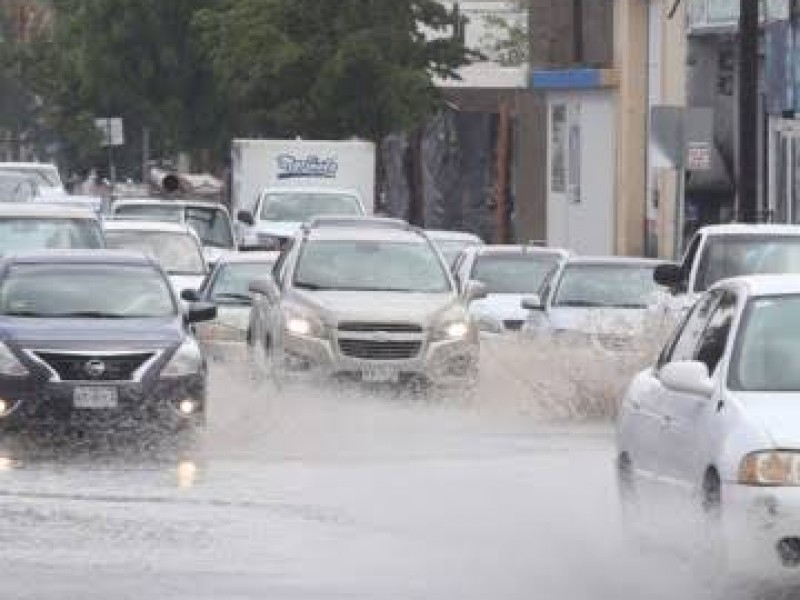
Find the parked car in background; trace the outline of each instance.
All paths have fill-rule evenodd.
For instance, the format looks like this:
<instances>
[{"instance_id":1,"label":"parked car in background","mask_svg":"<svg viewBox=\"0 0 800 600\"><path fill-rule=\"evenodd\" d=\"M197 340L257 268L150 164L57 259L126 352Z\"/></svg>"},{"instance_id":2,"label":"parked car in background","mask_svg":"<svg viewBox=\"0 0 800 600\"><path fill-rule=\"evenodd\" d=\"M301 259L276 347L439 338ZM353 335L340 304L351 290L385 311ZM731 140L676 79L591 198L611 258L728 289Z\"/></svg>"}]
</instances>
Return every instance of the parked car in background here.
<instances>
[{"instance_id":1,"label":"parked car in background","mask_svg":"<svg viewBox=\"0 0 800 600\"><path fill-rule=\"evenodd\" d=\"M656 280L682 299L681 308L691 307L699 295L721 280L734 277L757 274L771 274L800 273L800 226L792 225L748 224L711 225L700 229L691 240L681 263L666 263L659 266L655 273Z\"/></svg>"},{"instance_id":2,"label":"parked car in background","mask_svg":"<svg viewBox=\"0 0 800 600\"><path fill-rule=\"evenodd\" d=\"M549 274L560 267L567 260L569 253L565 250L518 245L514 246L487 246L468 248L457 258L453 269L458 283L478 281L484 284L488 296L471 303L470 312L484 332L497 333L521 330L528 316L528 311L522 307L522 300L533 294L537 294Z\"/></svg>"},{"instance_id":3,"label":"parked car in background","mask_svg":"<svg viewBox=\"0 0 800 600\"><path fill-rule=\"evenodd\" d=\"M762 574L800 564L800 423L797 418L800 387L800 276L756 276L727 280L712 287L687 314L653 366L636 375L625 395L618 419L618 476L627 515L635 518L641 508L658 507L651 520L634 523L661 538L664 518L677 514L698 517L701 527L685 529L705 535L698 547L719 560L713 568ZM667 500L679 503L664 506Z\"/></svg>"},{"instance_id":4,"label":"parked car in background","mask_svg":"<svg viewBox=\"0 0 800 600\"><path fill-rule=\"evenodd\" d=\"M25 202L32 202L38 200L41 195L38 186L27 176L21 173L0 171L0 202L20 203Z\"/></svg>"},{"instance_id":5,"label":"parked car in background","mask_svg":"<svg viewBox=\"0 0 800 600\"><path fill-rule=\"evenodd\" d=\"M94 211L84 208L55 204L33 203L0 203L0 255L16 252L51 249L103 249L106 245L100 221Z\"/></svg>"},{"instance_id":6,"label":"parked car in background","mask_svg":"<svg viewBox=\"0 0 800 600\"><path fill-rule=\"evenodd\" d=\"M254 350L265 355L271 370L278 377L291 373L350 376L370 383L395 383L408 380L469 386L477 380L479 343L476 329L467 311L466 300L481 296L481 284L467 283L461 296L446 264L425 233L404 223L380 219L374 227L369 218L337 225L334 219L303 228L275 266L273 277L264 277L250 285L254 296L248 337Z\"/></svg>"},{"instance_id":7,"label":"parked car in background","mask_svg":"<svg viewBox=\"0 0 800 600\"><path fill-rule=\"evenodd\" d=\"M227 353L237 344L230 345L231 342L245 342L249 324L252 299L249 289L251 281L269 276L279 256L278 252L248 252L232 254L221 258L209 274L196 294L184 293L184 299L215 304L218 308L217 317L214 321L198 325L196 329L198 339L207 346L211 345L228 344Z\"/></svg>"},{"instance_id":8,"label":"parked car in background","mask_svg":"<svg viewBox=\"0 0 800 600\"><path fill-rule=\"evenodd\" d=\"M196 233L189 226L177 223L167 223L144 221L104 221L103 226L108 248L143 252L156 258L167 273L177 295L180 296L184 290L198 290L209 271L203 256L201 243Z\"/></svg>"},{"instance_id":9,"label":"parked car in background","mask_svg":"<svg viewBox=\"0 0 800 600\"><path fill-rule=\"evenodd\" d=\"M70 251L13 255L0 260L0 428L24 428L36 425L52 426L56 424L114 427L131 422L153 424L175 428L203 423L205 413L207 373L205 359L189 328L189 324L215 317L213 305L193 304L183 313L162 269L152 259L136 254L101 251Z\"/></svg>"},{"instance_id":10,"label":"parked car in background","mask_svg":"<svg viewBox=\"0 0 800 600\"><path fill-rule=\"evenodd\" d=\"M13 162L0 162L0 175L5 173L21 175L35 184L39 195L45 198L53 196L59 197L67 194L61 177L57 167L53 164L47 163Z\"/></svg>"},{"instance_id":11,"label":"parked car in background","mask_svg":"<svg viewBox=\"0 0 800 600\"><path fill-rule=\"evenodd\" d=\"M212 265L224 255L237 250L234 228L227 208L219 203L203 201L142 199L125 199L116 201L111 210L113 217L131 220L148 220L183 223L192 227L200 239L203 246L203 253L208 263Z\"/></svg>"},{"instance_id":12,"label":"parked car in background","mask_svg":"<svg viewBox=\"0 0 800 600\"><path fill-rule=\"evenodd\" d=\"M426 230L426 234L433 241L445 258L448 264L453 267L457 258L462 251L468 248L484 245L483 240L475 234L457 231L435 230Z\"/></svg>"},{"instance_id":13,"label":"parked car in background","mask_svg":"<svg viewBox=\"0 0 800 600\"><path fill-rule=\"evenodd\" d=\"M525 328L530 331L579 340L589 339L607 350L632 349L644 333L644 328L656 321L668 328L667 290L656 283L652 277L659 261L647 259L612 257L572 257L545 282L539 294L523 299L522 308L532 310Z\"/></svg>"}]
</instances>

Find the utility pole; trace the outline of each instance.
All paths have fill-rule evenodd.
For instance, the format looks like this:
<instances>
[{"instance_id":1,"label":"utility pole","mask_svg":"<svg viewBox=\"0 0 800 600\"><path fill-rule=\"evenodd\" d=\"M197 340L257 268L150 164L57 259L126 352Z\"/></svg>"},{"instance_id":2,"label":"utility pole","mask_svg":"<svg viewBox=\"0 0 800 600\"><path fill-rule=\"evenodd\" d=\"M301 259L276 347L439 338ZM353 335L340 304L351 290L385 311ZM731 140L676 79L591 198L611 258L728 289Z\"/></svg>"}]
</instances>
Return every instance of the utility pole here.
<instances>
[{"instance_id":1,"label":"utility pole","mask_svg":"<svg viewBox=\"0 0 800 600\"><path fill-rule=\"evenodd\" d=\"M759 0L740 0L739 41L739 150L738 204L739 221L751 224L759 219L758 190L757 180L758 176L758 61L759 23Z\"/></svg>"}]
</instances>

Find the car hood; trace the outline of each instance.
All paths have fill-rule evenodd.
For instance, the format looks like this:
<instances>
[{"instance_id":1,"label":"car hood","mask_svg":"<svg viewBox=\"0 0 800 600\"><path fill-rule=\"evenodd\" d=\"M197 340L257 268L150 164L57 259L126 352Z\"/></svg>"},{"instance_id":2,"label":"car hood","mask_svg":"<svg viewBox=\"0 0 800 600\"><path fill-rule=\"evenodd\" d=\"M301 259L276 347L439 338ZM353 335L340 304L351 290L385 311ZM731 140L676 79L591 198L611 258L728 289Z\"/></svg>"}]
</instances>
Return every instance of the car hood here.
<instances>
[{"instance_id":1,"label":"car hood","mask_svg":"<svg viewBox=\"0 0 800 600\"><path fill-rule=\"evenodd\" d=\"M79 349L87 346L107 348L130 349L140 347L152 347L163 348L171 346L181 341L185 335L181 319L176 317L153 319L35 319L2 317L0 321L0 339L24 347L46 347L50 349Z\"/></svg>"},{"instance_id":2,"label":"car hood","mask_svg":"<svg viewBox=\"0 0 800 600\"><path fill-rule=\"evenodd\" d=\"M760 424L767 436L771 438L776 448L787 449L800 449L800 392L790 393L758 392L736 392L735 395L751 420Z\"/></svg>"},{"instance_id":3,"label":"car hood","mask_svg":"<svg viewBox=\"0 0 800 600\"><path fill-rule=\"evenodd\" d=\"M302 222L270 221L263 220L257 222L255 226L255 230L257 234L266 235L279 238L290 238L295 235L302 225Z\"/></svg>"},{"instance_id":4,"label":"car hood","mask_svg":"<svg viewBox=\"0 0 800 600\"><path fill-rule=\"evenodd\" d=\"M489 318L497 321L512 320L526 320L528 315L528 311L522 308L521 303L524 298L530 296L530 294L490 294L485 298L474 301L470 304L470 311L476 318Z\"/></svg>"},{"instance_id":5,"label":"car hood","mask_svg":"<svg viewBox=\"0 0 800 600\"><path fill-rule=\"evenodd\" d=\"M610 333L635 335L643 328L652 311L647 309L580 308L567 308L553 307L548 312L548 323L554 330L569 331L592 334L603 333Z\"/></svg>"},{"instance_id":6,"label":"car hood","mask_svg":"<svg viewBox=\"0 0 800 600\"><path fill-rule=\"evenodd\" d=\"M417 323L428 328L446 311L461 305L453 293L418 293L323 291L310 292L295 290L288 296L292 304L311 310L320 316L325 323L334 326L339 323L348 321Z\"/></svg>"}]
</instances>

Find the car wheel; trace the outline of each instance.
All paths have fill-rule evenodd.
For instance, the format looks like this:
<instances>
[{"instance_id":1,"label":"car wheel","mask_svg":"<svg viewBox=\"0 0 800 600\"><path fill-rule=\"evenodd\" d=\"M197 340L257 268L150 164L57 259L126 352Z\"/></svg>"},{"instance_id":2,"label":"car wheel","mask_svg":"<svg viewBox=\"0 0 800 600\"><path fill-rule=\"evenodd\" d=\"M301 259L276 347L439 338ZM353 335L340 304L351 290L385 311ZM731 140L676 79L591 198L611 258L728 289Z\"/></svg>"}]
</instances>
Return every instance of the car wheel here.
<instances>
[{"instance_id":1,"label":"car wheel","mask_svg":"<svg viewBox=\"0 0 800 600\"><path fill-rule=\"evenodd\" d=\"M697 564L702 566L703 573L714 587L720 589L726 589L730 584L730 577L727 553L725 548L722 518L723 504L721 478L715 469L711 468L705 474L701 488L701 526L698 530L702 537L697 547L699 554Z\"/></svg>"}]
</instances>

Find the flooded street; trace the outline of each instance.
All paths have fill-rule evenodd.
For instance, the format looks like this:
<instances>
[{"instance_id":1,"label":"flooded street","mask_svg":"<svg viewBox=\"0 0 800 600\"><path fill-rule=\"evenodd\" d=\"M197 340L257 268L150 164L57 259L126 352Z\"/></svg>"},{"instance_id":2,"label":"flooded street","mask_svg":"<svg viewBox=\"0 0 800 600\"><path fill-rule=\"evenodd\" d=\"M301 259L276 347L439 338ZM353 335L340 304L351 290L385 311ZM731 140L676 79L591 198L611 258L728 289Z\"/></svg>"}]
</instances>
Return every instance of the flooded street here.
<instances>
[{"instance_id":1,"label":"flooded street","mask_svg":"<svg viewBox=\"0 0 800 600\"><path fill-rule=\"evenodd\" d=\"M524 599L536 597L568 599L704 598L688 566L675 556L630 552L621 533L613 468L613 433L610 421L560 422L529 414L526 386L503 385L507 378L484 381L478 400L429 401L342 388L290 389L277 396L269 383L255 380L242 364L214 363L209 430L194 447L147 450L96 439L70 440L31 446L7 439L0 459L1 587L4 599L95 598L281 598ZM489 362L485 378L498 368Z\"/></svg>"}]
</instances>

